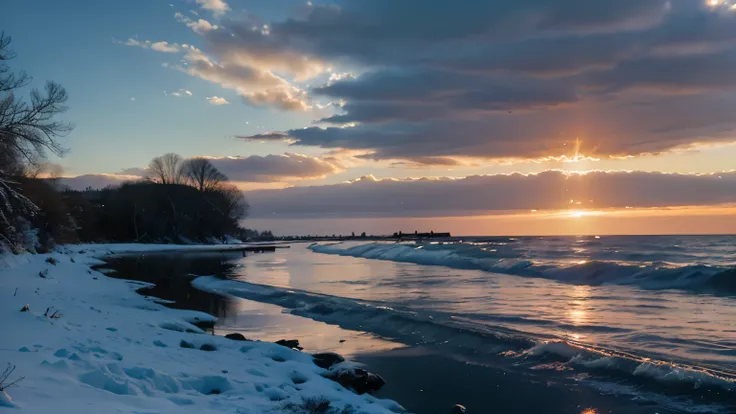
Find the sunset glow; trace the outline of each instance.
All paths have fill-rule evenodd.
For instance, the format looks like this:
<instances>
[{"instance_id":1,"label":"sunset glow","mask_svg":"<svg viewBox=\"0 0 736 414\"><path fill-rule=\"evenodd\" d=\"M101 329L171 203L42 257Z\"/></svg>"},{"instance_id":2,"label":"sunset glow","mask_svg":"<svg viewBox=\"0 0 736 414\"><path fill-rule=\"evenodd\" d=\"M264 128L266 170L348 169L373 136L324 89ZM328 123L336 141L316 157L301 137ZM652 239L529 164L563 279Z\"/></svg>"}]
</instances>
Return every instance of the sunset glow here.
<instances>
[{"instance_id":1,"label":"sunset glow","mask_svg":"<svg viewBox=\"0 0 736 414\"><path fill-rule=\"evenodd\" d=\"M18 16L5 26L20 52L18 64L37 79L59 79L77 105L69 105L68 122L79 126L68 138L69 154L47 160L61 183L74 189L99 188L152 177L147 167L152 158L173 151L185 159L204 157L246 194L252 224L289 219L296 234L312 227L310 220L334 220L334 232L343 227L339 220L383 218L411 227L409 218L502 216L567 222L566 232L583 231L618 217L694 217L678 207L686 205L717 218L718 205L736 203L736 122L733 117L735 76L736 4L733 0L700 0L692 3L660 0L610 4L614 12L593 6L573 15L562 3L533 0L525 10L495 2L475 1L463 8L418 2L404 9L358 0L339 0L338 4L284 0L282 4L239 5L243 0L153 3L136 0L135 12L98 4L84 11L100 27L93 37L82 30L84 18L49 1L47 14L61 19L44 21L45 30L53 33L72 27L73 49L53 35L44 42L32 41L37 33L19 22L36 19L38 9L16 2L10 11ZM63 71L34 58L51 54L67 49L67 59L80 63L78 71ZM660 233L668 227L651 221L634 230ZM438 32L429 22L448 17L446 30ZM104 96L88 84L110 85Z\"/></svg>"},{"instance_id":2,"label":"sunset glow","mask_svg":"<svg viewBox=\"0 0 736 414\"><path fill-rule=\"evenodd\" d=\"M0 405L24 413L430 413L601 414L736 413L736 0L123 0L5 0L0 7L0 309L6 333L0 341Z\"/></svg>"}]
</instances>

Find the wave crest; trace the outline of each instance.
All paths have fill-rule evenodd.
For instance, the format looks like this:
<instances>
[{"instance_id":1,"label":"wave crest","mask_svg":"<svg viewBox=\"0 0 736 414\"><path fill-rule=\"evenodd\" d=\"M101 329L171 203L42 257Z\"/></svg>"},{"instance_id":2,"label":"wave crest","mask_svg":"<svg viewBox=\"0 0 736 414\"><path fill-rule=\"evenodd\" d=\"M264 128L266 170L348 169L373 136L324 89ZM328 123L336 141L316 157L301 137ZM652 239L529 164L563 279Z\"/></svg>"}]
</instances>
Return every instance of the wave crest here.
<instances>
[{"instance_id":1,"label":"wave crest","mask_svg":"<svg viewBox=\"0 0 736 414\"><path fill-rule=\"evenodd\" d=\"M736 295L736 269L704 265L674 265L662 262L646 264L616 261L581 261L574 263L559 261L527 260L514 251L490 248L486 245L475 243L415 244L393 243L370 243L355 245L340 243L331 244L313 244L309 246L312 251L327 254L438 266L445 266L457 269L476 270L529 277L536 277L554 280L562 283L594 285L612 284L617 285L630 285L652 290L667 289L675 289L724 295Z\"/></svg>"}]
</instances>

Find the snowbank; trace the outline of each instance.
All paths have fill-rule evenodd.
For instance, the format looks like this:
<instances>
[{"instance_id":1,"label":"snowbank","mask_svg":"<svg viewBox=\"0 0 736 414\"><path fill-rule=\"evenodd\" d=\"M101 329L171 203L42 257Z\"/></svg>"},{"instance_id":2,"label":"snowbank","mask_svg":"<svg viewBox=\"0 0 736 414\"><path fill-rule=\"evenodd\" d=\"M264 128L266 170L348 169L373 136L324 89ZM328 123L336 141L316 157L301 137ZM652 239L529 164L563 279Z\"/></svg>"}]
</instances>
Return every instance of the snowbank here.
<instances>
[{"instance_id":1,"label":"snowbank","mask_svg":"<svg viewBox=\"0 0 736 414\"><path fill-rule=\"evenodd\" d=\"M95 257L110 252L157 250L153 245L93 245L64 247L65 254L0 256L0 309L3 331L0 335L0 373L8 362L17 366L11 380L20 376L26 377L17 387L6 389L8 395L0 394L0 411L31 413L187 413L302 413L301 406L310 399L326 399L336 411L352 405L354 413L386 413L403 411L397 403L365 395L360 396L321 376L325 371L313 364L310 356L275 344L260 342L240 342L205 334L190 322L212 320L212 316L200 312L169 309L136 293L142 283L112 279L88 267L99 262ZM202 345L213 345L214 351L201 350ZM181 348L182 340L194 348ZM27 303L31 311L20 312Z\"/></svg>"}]
</instances>

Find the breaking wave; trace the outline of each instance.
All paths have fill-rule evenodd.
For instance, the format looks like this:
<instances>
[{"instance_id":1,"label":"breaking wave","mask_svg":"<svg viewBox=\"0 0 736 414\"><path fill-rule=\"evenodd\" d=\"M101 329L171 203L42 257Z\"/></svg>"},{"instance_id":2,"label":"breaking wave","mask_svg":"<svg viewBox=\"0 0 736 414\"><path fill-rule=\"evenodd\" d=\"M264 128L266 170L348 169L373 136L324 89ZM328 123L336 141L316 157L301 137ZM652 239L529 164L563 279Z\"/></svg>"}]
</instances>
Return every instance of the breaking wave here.
<instances>
[{"instance_id":1,"label":"breaking wave","mask_svg":"<svg viewBox=\"0 0 736 414\"><path fill-rule=\"evenodd\" d=\"M551 335L534 335L511 329L479 323L460 316L434 311L402 308L388 303L361 300L206 276L195 279L192 283L195 288L218 294L231 295L245 299L278 305L294 314L349 329L369 332L407 344L425 346L475 362L498 364L505 369L519 369L537 372L544 370L553 375L575 374L592 383L600 383L621 388L627 387L639 393L649 392L665 398L668 405L686 412L698 412L687 409L689 403L680 401L684 395L688 401L706 398L716 404L711 412L724 412L718 406L730 407L736 397L736 372L698 365L691 361L675 362L623 350L615 350L567 340Z\"/></svg>"},{"instance_id":2,"label":"breaking wave","mask_svg":"<svg viewBox=\"0 0 736 414\"><path fill-rule=\"evenodd\" d=\"M703 264L684 264L661 261L667 257L637 253L615 254L604 251L591 253L593 260L584 260L579 257L568 256L554 251L544 255L537 251L533 252L534 259L528 259L526 253L497 242L471 243L452 242L446 243L385 243L380 242L354 245L349 243L315 244L308 247L313 251L319 253L438 266L445 266L457 269L479 270L489 272L549 279L568 284L603 285L630 285L652 290L673 289L732 296L736 294L736 268ZM585 246L595 246L596 240L586 242ZM612 260L601 260L596 258L608 256ZM648 261L633 261L634 257Z\"/></svg>"}]
</instances>

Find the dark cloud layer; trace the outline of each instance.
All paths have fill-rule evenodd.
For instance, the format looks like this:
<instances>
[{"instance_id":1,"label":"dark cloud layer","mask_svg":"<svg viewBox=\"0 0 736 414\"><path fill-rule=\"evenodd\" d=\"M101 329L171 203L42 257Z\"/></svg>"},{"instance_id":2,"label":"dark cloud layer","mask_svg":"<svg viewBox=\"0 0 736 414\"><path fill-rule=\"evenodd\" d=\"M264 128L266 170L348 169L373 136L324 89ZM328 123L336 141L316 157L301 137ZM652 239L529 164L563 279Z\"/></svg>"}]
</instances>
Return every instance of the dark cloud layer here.
<instances>
[{"instance_id":1,"label":"dark cloud layer","mask_svg":"<svg viewBox=\"0 0 736 414\"><path fill-rule=\"evenodd\" d=\"M545 210L574 209L711 205L736 202L736 172L701 175L692 175L634 172L593 172L583 175L550 171L533 175L514 174L510 175L475 176L459 179L379 180L368 177L353 182L319 187L296 187L280 190L249 191L246 195L253 207L252 214L253 218L350 217L368 217L372 216L401 217L474 215L509 210Z\"/></svg>"},{"instance_id":2,"label":"dark cloud layer","mask_svg":"<svg viewBox=\"0 0 736 414\"><path fill-rule=\"evenodd\" d=\"M488 158L562 156L569 141L584 140L583 151L601 156L655 153L698 142L733 142L734 121L725 114L736 109L732 91L736 88L736 11L729 3L716 7L703 0L533 0L465 1L462 5L432 0L342 0L333 5L315 5L305 17L272 22L266 35L253 30L253 22L225 22L225 27L235 36L225 36L221 30L209 35L210 47L222 56L251 56L298 77L326 62L360 68L360 76L342 78L310 90L313 96L344 103L339 113L322 120L325 125L350 124L356 127L295 129L285 133L299 145L375 151L374 159L468 156Z\"/></svg>"},{"instance_id":3,"label":"dark cloud layer","mask_svg":"<svg viewBox=\"0 0 736 414\"><path fill-rule=\"evenodd\" d=\"M265 182L299 180L317 178L341 172L342 167L336 160L319 158L300 154L286 153L279 155L236 157L210 158L211 163L216 167L232 181L243 182Z\"/></svg>"},{"instance_id":4,"label":"dark cloud layer","mask_svg":"<svg viewBox=\"0 0 736 414\"><path fill-rule=\"evenodd\" d=\"M286 153L279 155L253 156L243 157L207 157L214 166L224 174L233 182L254 183L287 182L319 178L338 173L343 171L343 167L338 160L328 157L322 158L292 153ZM111 186L118 186L125 182L139 180L150 176L149 172L142 168L128 168L117 174L89 174L72 177L64 177L59 179L60 184L75 190L83 190L89 187L99 189Z\"/></svg>"}]
</instances>

